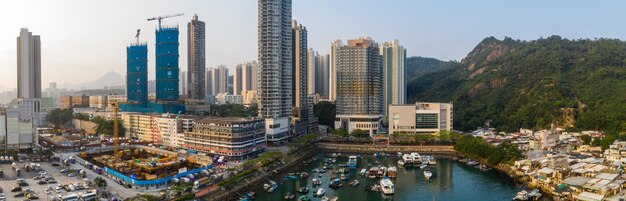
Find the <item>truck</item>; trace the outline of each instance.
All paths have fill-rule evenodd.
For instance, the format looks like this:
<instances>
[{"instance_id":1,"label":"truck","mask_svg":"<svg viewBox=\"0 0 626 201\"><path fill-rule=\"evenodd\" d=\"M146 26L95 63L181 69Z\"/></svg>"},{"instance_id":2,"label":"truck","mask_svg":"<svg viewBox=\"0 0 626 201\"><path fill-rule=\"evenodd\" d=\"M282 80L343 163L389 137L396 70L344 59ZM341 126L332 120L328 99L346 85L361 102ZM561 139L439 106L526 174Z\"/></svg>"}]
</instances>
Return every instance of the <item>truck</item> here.
<instances>
[{"instance_id":1,"label":"truck","mask_svg":"<svg viewBox=\"0 0 626 201\"><path fill-rule=\"evenodd\" d=\"M182 177L181 180L181 182L187 183L191 181L190 179L186 177Z\"/></svg>"}]
</instances>

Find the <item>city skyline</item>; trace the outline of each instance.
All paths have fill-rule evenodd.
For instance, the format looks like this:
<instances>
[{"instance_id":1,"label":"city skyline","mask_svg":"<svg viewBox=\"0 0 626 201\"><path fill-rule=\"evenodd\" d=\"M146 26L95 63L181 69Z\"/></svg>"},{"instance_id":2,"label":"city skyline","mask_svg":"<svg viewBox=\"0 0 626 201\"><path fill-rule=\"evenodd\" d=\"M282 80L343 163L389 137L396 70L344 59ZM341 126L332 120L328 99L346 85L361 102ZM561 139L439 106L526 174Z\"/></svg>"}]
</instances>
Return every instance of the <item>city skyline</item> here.
<instances>
[{"instance_id":1,"label":"city skyline","mask_svg":"<svg viewBox=\"0 0 626 201\"><path fill-rule=\"evenodd\" d=\"M119 6L118 1L107 2L63 2L28 1L24 2L10 2L8 12L0 13L0 17L13 19L0 29L0 65L5 73L11 75L16 72L15 36L19 34L19 29L24 27L42 36L42 86L50 82L58 82L60 86L67 83L73 84L93 80L110 71L124 75L125 68L123 47L131 43L136 29L142 29L141 41L148 42L151 47L148 51L154 51L154 24L146 21L148 17L184 12L184 17L164 20L164 24L184 27L191 16L196 13L207 22L207 37L207 67L225 64L231 69L238 63L255 59L256 47L255 27L256 19L256 2L187 2L183 5L173 1L142 1L124 2L124 6ZM352 12L342 12L355 1L315 1L295 1L293 6L294 18L307 25L310 30L310 46L322 53L328 53L328 45L335 39L346 39L366 35L384 41L396 38L403 42L409 56L424 56L447 60L459 60L481 40L492 35L498 38L509 36L515 39L530 40L555 34L574 39L603 37L621 38L625 30L610 25L625 17L617 9L624 3L598 4L569 3L564 7L564 1L533 3L494 4L490 1L471 2L473 10L466 10L465 2L425 2L399 1L392 5L387 5L383 2L369 1L357 5L359 9L371 11L382 10L397 10L397 12L386 12L384 16L354 18ZM0 80L0 90L16 88L17 79L12 76ZM315 9L306 8L325 8L327 15L314 15ZM364 23L370 20L379 27L358 28ZM70 3L76 12L54 12L67 7ZM530 16L516 14L532 8L534 14ZM186 44L181 43L181 56L186 56ZM125 11L129 14L110 15L113 10ZM154 67L154 56L150 55L148 66ZM187 61L181 59L181 70L186 70ZM394 33L384 30L398 30L403 27L408 30ZM62 75L68 75L66 80L55 79ZM406 9L420 8L418 12L410 12ZM230 10L239 12L215 12L221 10ZM99 26L86 26L87 21ZM230 47L226 44L243 44ZM70 48L59 51L64 45ZM554 16L553 12L564 12ZM67 34L66 30L72 30L72 34ZM179 40L186 40L183 34ZM210 48L216 46L224 48Z\"/></svg>"}]
</instances>

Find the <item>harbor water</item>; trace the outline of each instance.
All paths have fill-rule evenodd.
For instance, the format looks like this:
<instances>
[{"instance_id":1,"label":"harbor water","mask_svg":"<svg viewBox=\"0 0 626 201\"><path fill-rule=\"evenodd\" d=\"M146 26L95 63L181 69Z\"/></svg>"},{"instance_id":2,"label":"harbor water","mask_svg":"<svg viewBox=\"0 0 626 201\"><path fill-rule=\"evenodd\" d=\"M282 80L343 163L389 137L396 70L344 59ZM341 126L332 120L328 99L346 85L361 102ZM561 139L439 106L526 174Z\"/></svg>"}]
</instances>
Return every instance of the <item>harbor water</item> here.
<instances>
[{"instance_id":1,"label":"harbor water","mask_svg":"<svg viewBox=\"0 0 626 201\"><path fill-rule=\"evenodd\" d=\"M322 156L309 164L298 167L292 172L298 176L287 178L287 173L278 178L268 178L281 184L274 192L269 193L260 186L255 189L257 200L268 201L284 200L285 194L289 192L295 194L294 201L303 194L295 192L301 187L308 187L310 200L321 200L321 197L314 197L315 192L320 188L324 188L326 197L331 198L336 197L341 201L361 200L366 201L391 200L430 201L434 200L443 201L454 201L458 200L473 201L494 201L511 200L522 187L516 186L514 181L507 175L494 170L482 171L478 169L445 157L436 157L437 164L427 166L434 173L430 182L423 177L423 170L418 167L398 167L397 162L400 159L396 156L376 157L370 154L358 158L358 168L349 170L347 181L342 181L343 187L336 189L328 188L331 176L339 178L341 174L333 174L334 171L340 169L339 165L348 162L348 154L337 157L332 169L328 169L325 173L314 173L313 170L317 168L321 169L325 164ZM368 178L358 173L364 168L369 170L369 166L397 166L397 178L392 178L395 188L395 195L384 195L380 192L365 191L366 186L378 184L381 178ZM314 187L312 183L313 178L321 179L322 184ZM309 174L308 178L304 179L298 178L301 171ZM355 179L359 181L359 186L351 186L347 184Z\"/></svg>"}]
</instances>

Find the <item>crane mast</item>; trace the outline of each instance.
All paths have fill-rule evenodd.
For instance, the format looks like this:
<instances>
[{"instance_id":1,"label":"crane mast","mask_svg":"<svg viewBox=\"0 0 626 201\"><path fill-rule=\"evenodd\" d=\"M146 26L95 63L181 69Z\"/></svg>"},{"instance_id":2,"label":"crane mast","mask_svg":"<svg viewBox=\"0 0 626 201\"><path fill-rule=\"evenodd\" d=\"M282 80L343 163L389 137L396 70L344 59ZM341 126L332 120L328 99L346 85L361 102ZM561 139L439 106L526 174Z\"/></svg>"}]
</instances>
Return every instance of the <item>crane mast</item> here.
<instances>
[{"instance_id":1,"label":"crane mast","mask_svg":"<svg viewBox=\"0 0 626 201\"><path fill-rule=\"evenodd\" d=\"M146 21L150 21L157 20L158 22L159 29L161 29L162 25L162 20L166 18L168 18L180 16L184 15L184 13L178 13L176 14L169 15L163 16L158 16L146 19L148 20Z\"/></svg>"}]
</instances>

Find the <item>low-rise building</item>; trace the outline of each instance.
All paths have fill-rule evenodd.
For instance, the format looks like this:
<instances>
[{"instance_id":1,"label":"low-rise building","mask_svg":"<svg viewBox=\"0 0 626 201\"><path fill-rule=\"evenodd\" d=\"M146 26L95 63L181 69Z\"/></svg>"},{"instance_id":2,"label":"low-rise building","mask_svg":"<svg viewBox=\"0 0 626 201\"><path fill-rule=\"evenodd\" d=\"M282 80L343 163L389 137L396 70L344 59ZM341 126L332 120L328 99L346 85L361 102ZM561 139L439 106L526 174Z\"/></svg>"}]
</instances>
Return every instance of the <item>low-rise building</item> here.
<instances>
[{"instance_id":1,"label":"low-rise building","mask_svg":"<svg viewBox=\"0 0 626 201\"><path fill-rule=\"evenodd\" d=\"M403 132L404 133L432 133L445 130L450 132L453 128L453 105L450 103L439 103L417 102L412 105L393 105L389 106L389 133Z\"/></svg>"},{"instance_id":2,"label":"low-rise building","mask_svg":"<svg viewBox=\"0 0 626 201\"><path fill-rule=\"evenodd\" d=\"M232 117L212 118L214 117L198 120L194 123L193 130L185 132L185 143L184 147L188 149L192 149L205 154L224 156L230 159L245 159L259 154L265 151L266 146L265 129L265 120L257 118L244 118Z\"/></svg>"},{"instance_id":3,"label":"low-rise building","mask_svg":"<svg viewBox=\"0 0 626 201\"><path fill-rule=\"evenodd\" d=\"M218 104L239 104L239 105L243 104L243 99L242 95L230 95L226 93L221 93L215 96L215 103Z\"/></svg>"},{"instance_id":4,"label":"low-rise building","mask_svg":"<svg viewBox=\"0 0 626 201\"><path fill-rule=\"evenodd\" d=\"M135 137L140 140L160 144L171 147L182 147L184 143L184 132L189 131L193 128L194 121L198 117L190 116L183 116L171 114L163 114L159 115L155 114L127 113L123 113L121 116L122 123L125 127L127 136L131 137Z\"/></svg>"},{"instance_id":5,"label":"low-rise building","mask_svg":"<svg viewBox=\"0 0 626 201\"><path fill-rule=\"evenodd\" d=\"M243 103L245 106L254 105L252 104L257 104L257 94L256 90L243 90L241 95L242 95Z\"/></svg>"},{"instance_id":6,"label":"low-rise building","mask_svg":"<svg viewBox=\"0 0 626 201\"><path fill-rule=\"evenodd\" d=\"M89 107L93 108L97 108L102 109L106 108L108 103L107 98L109 96L103 95L92 95L90 96L89 97Z\"/></svg>"}]
</instances>

